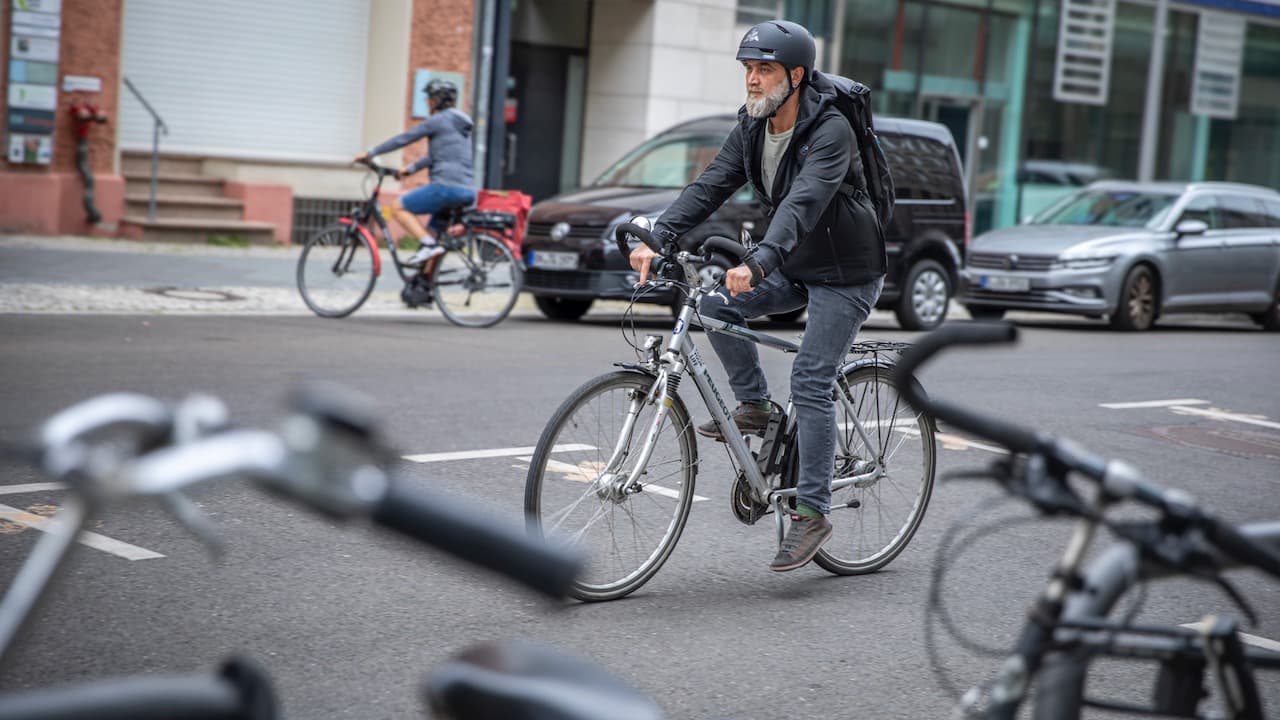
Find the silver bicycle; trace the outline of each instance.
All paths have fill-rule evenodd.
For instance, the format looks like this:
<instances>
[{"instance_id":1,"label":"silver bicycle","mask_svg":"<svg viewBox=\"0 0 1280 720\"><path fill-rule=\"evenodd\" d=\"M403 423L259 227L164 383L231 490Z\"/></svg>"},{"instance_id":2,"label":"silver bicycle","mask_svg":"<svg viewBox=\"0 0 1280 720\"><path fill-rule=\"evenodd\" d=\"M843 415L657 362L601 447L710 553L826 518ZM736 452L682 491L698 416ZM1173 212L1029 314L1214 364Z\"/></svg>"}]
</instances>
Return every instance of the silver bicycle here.
<instances>
[{"instance_id":1,"label":"silver bicycle","mask_svg":"<svg viewBox=\"0 0 1280 720\"><path fill-rule=\"evenodd\" d=\"M749 525L772 513L779 543L785 534L789 507L793 507L798 466L794 406L776 406L766 430L758 437L744 437L733 424L723 398L689 331L692 326L729 334L785 353L797 353L799 345L734 324L700 318L699 301L719 290L721 277L700 271L719 254L742 262L746 249L727 238L710 238L697 253L657 246L645 227L625 222L615 232L620 251L629 254L628 237L640 239L658 251L651 288L678 287L685 295L669 339L650 334L638 348L639 361L592 379L573 392L550 418L534 452L526 483L525 508L531 532L584 548L589 556L587 567L575 582L569 594L583 601L613 600L637 590L657 572L676 546L690 512L700 460L690 412L678 390L686 374L722 433L736 476L730 496L734 517ZM834 574L853 575L878 571L901 553L919 527L932 493L935 471L935 426L929 415L910 409L889 377L895 354L908 346L902 343L862 342L851 347L852 358L840 368L832 401L837 406L838 438L830 519L836 531L815 558L817 565Z\"/></svg>"}]
</instances>

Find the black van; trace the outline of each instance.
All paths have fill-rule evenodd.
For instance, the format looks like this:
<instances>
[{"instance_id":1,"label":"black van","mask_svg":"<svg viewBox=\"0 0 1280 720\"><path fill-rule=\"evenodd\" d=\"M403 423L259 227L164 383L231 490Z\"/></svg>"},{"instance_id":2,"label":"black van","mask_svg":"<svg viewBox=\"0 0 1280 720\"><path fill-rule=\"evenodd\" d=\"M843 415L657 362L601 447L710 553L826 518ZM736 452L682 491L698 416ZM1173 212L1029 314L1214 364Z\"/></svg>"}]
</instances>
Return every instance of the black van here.
<instances>
[{"instance_id":1,"label":"black van","mask_svg":"<svg viewBox=\"0 0 1280 720\"><path fill-rule=\"evenodd\" d=\"M630 299L637 277L611 241L612 227L639 214L655 219L715 156L737 119L727 114L701 118L676 125L638 146L602 174L592 185L539 202L532 208L522 250L526 265L523 289L533 294L540 310L551 320L576 320L586 313L595 299ZM942 124L881 116L875 123L896 185L897 202L893 219L886 231L888 274L878 307L894 310L901 327L911 330L931 329L942 322L955 287L970 229L959 157L950 131ZM768 219L750 188L745 186L704 223L680 241L691 250L712 234L738 238L743 228L759 239L767 228ZM650 294L644 302L674 303L672 295ZM793 321L803 310L772 319Z\"/></svg>"}]
</instances>

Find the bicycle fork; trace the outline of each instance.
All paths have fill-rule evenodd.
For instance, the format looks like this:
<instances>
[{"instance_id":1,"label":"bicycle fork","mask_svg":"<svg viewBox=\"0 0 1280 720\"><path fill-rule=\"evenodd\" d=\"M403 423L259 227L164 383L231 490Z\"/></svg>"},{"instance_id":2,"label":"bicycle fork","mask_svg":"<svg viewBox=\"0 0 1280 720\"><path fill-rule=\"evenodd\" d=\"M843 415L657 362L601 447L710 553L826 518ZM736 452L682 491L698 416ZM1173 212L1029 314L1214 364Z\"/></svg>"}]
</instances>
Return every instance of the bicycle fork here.
<instances>
[{"instance_id":1,"label":"bicycle fork","mask_svg":"<svg viewBox=\"0 0 1280 720\"><path fill-rule=\"evenodd\" d=\"M672 375L669 370L663 369L658 374L647 393L637 390L632 391L631 403L615 446L603 469L596 479L596 492L603 499L620 502L630 495L641 491L640 478L644 473L656 445L657 438L667 419L672 402L671 397L679 381L679 374ZM637 430L640 415L644 408L650 405L656 405L656 411L638 455L629 472L623 468L630 454L631 440Z\"/></svg>"}]
</instances>

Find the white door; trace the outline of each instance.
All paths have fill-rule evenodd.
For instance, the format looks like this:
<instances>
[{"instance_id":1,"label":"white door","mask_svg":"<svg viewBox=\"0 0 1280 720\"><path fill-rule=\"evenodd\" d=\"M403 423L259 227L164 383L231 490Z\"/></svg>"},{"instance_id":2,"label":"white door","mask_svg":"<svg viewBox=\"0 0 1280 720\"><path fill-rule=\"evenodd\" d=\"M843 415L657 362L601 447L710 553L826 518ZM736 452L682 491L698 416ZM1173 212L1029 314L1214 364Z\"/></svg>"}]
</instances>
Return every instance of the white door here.
<instances>
[{"instance_id":1,"label":"white door","mask_svg":"<svg viewBox=\"0 0 1280 720\"><path fill-rule=\"evenodd\" d=\"M248 158L311 160L344 160L360 152L370 0L217 0L125 0L122 71L168 125L169 134L161 138L161 152ZM120 105L120 146L127 151L152 148L152 117L127 88L122 87Z\"/></svg>"}]
</instances>

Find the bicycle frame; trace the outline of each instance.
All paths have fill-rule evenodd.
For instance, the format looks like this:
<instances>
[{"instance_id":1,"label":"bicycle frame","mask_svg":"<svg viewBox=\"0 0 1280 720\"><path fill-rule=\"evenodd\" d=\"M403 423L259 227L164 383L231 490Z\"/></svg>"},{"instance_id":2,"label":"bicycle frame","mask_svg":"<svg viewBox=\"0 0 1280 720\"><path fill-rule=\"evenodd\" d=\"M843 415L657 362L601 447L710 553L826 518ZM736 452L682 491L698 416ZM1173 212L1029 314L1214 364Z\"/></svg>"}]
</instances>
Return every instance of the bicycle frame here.
<instances>
[{"instance_id":1,"label":"bicycle frame","mask_svg":"<svg viewBox=\"0 0 1280 720\"><path fill-rule=\"evenodd\" d=\"M762 473L746 439L737 431L725 402L688 330L695 325L711 332L719 332L787 353L798 353L798 344L752 330L743 326L716 320L704 320L696 314L697 305L705 297L713 294L717 281L707 280L701 283L689 282L695 289L687 296L675 321L670 339L658 357L653 358L656 377L653 388L659 392L633 403L613 451L601 476L617 482L616 487L622 488L639 475L647 465L683 374L688 370L701 397L716 424L721 430L732 457L760 503L774 506L776 528L780 542L785 533L783 520L785 503L797 494L797 489L773 487ZM657 403L657 411L631 472L623 474L621 465L626 459L625 450L641 408L651 402ZM876 478L883 472L878 463L872 463L870 470L832 481L832 492ZM874 445L844 392L838 394L853 422L857 434L869 448ZM861 366L879 365L887 369L889 365L877 357L860 359L842 365L838 376L841 383L846 372ZM780 437L789 437L795 426L794 404L789 397L785 410L786 425L781 429ZM687 261L688 253L681 253L681 262L687 278L693 280L699 278ZM850 451L844 434L839 435L844 452Z\"/></svg>"}]
</instances>

